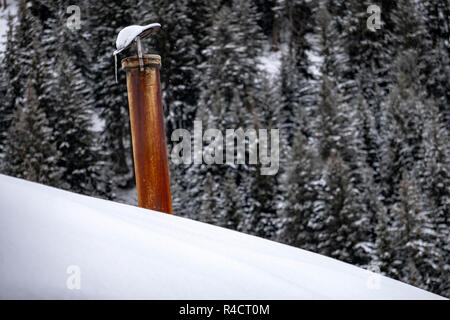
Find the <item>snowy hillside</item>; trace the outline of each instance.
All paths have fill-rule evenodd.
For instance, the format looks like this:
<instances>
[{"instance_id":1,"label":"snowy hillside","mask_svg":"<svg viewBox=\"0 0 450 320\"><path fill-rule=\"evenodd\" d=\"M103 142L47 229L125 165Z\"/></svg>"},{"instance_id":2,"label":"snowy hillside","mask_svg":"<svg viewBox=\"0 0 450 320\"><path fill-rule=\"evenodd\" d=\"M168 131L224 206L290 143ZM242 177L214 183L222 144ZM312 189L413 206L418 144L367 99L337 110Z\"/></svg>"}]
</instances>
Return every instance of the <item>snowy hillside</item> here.
<instances>
[{"instance_id":1,"label":"snowy hillside","mask_svg":"<svg viewBox=\"0 0 450 320\"><path fill-rule=\"evenodd\" d=\"M68 299L124 298L175 299L353 299L435 299L441 297L402 283L323 256L255 237L178 217L79 195L5 176L0 174L0 298L45 298ZM79 270L80 289L68 290L67 281L70 276L67 272L69 266Z\"/></svg>"}]
</instances>

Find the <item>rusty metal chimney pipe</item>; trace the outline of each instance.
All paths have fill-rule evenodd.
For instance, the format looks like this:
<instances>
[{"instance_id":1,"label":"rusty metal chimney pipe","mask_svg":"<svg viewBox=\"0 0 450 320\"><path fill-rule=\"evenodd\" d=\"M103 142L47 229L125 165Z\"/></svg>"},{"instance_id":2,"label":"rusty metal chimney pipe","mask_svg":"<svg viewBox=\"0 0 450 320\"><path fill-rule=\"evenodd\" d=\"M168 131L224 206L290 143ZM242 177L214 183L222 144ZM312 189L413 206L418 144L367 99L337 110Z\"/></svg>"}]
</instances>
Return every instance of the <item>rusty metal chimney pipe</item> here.
<instances>
[{"instance_id":1,"label":"rusty metal chimney pipe","mask_svg":"<svg viewBox=\"0 0 450 320\"><path fill-rule=\"evenodd\" d=\"M126 72L131 127L136 181L138 200L138 206L171 214L172 210L167 148L161 96L160 77L161 57L157 55L142 55L141 66L139 56L128 57L122 60L122 67ZM143 63L143 72L141 70Z\"/></svg>"}]
</instances>

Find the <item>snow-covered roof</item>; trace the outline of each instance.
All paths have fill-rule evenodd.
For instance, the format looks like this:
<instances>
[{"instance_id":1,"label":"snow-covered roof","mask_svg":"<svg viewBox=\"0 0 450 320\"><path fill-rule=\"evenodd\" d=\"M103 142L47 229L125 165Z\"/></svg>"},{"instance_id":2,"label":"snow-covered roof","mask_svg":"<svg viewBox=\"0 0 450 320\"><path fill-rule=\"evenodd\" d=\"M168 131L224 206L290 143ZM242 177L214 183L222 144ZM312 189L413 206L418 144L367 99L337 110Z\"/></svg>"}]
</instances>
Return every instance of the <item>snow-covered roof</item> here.
<instances>
[{"instance_id":1,"label":"snow-covered roof","mask_svg":"<svg viewBox=\"0 0 450 320\"><path fill-rule=\"evenodd\" d=\"M80 195L6 176L0 175L0 298L105 299L111 298L182 299L402 299L435 299L440 297L422 290L333 259L292 247L225 229L179 217ZM75 271L79 277L79 289L68 284Z\"/></svg>"}]
</instances>

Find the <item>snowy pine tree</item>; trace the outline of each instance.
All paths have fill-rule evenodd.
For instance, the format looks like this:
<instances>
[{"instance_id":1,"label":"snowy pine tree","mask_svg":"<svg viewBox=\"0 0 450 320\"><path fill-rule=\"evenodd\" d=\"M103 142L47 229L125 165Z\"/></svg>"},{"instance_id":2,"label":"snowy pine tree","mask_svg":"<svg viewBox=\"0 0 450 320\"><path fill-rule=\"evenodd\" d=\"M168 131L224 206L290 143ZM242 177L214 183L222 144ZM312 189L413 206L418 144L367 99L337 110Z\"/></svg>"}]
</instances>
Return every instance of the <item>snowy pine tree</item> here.
<instances>
[{"instance_id":1,"label":"snowy pine tree","mask_svg":"<svg viewBox=\"0 0 450 320\"><path fill-rule=\"evenodd\" d=\"M393 43L393 38L395 34L391 16L387 13L392 12L395 2L387 0L382 0L377 3L367 1L353 0L345 1L342 12L341 26L342 36L345 40L345 50L349 60L347 64L349 68L344 76L345 81L350 81L355 82L355 85L350 85L346 94L355 95L360 91L368 103L369 109L374 115L376 128L378 128L381 115L382 106L384 99L387 95L392 84L391 74L392 62L392 57L395 53L395 47ZM373 4L378 5L381 10L380 30L373 31L367 28L367 20L369 16L366 9Z\"/></svg>"},{"instance_id":2,"label":"snowy pine tree","mask_svg":"<svg viewBox=\"0 0 450 320\"><path fill-rule=\"evenodd\" d=\"M89 19L86 26L91 32L90 42L96 50L91 50L91 76L94 104L95 109L100 112L100 116L104 121L105 125L102 134L102 143L113 166L114 177L114 184L118 186L134 185L132 165L131 137L129 124L128 103L125 76L125 72L118 72L118 84L116 84L114 74L114 58L112 54L118 32L123 28L137 22L136 2L127 0L119 3L112 3L108 1L89 2Z\"/></svg>"},{"instance_id":3,"label":"snowy pine tree","mask_svg":"<svg viewBox=\"0 0 450 320\"><path fill-rule=\"evenodd\" d=\"M310 120L312 103L314 103L314 94L312 82L313 78L311 63L308 53L311 49L311 44L309 40L312 27L308 27L307 21L312 13L312 9L306 1L278 1L277 9L281 31L280 33L285 35L286 49L282 56L282 61L280 73L280 96L279 127L282 135L281 139L291 146L299 128L307 135L311 135Z\"/></svg>"},{"instance_id":4,"label":"snowy pine tree","mask_svg":"<svg viewBox=\"0 0 450 320\"><path fill-rule=\"evenodd\" d=\"M427 79L427 90L434 98L440 110L448 127L450 123L450 115L447 109L450 102L450 83L448 80L450 77L450 43L448 40L450 37L450 23L447 18L450 14L450 5L444 1L422 0L419 4L419 10L423 13L422 17L427 31L430 47L426 52L425 58L429 65L429 71Z\"/></svg>"},{"instance_id":5,"label":"snowy pine tree","mask_svg":"<svg viewBox=\"0 0 450 320\"><path fill-rule=\"evenodd\" d=\"M39 105L38 98L32 81L29 81L23 98L18 100L18 105L15 114L13 123L9 131L5 148L5 156L2 171L9 175L28 180L55 186L60 184L60 178L63 171L58 165L59 155L60 155L52 138L52 132L44 110Z\"/></svg>"},{"instance_id":6,"label":"snowy pine tree","mask_svg":"<svg viewBox=\"0 0 450 320\"><path fill-rule=\"evenodd\" d=\"M241 9L233 12L228 6L224 5L214 18L214 23L207 40L209 44L204 53L208 60L204 68L205 72L197 115L197 119L201 121L204 128L213 128L223 132L227 129L237 129L241 127L244 131L255 125L254 114L257 114L256 105L259 89L257 78L259 71L258 66L254 63L261 49L261 38L260 31L256 23L254 8L248 3L244 1L237 1L234 5ZM207 175L211 175L208 183L217 184L216 190L222 189L226 182L225 177L230 181L232 174L227 174L227 170L237 170L233 167L209 165L194 165L189 171L190 180L196 185L206 185ZM249 190L251 184L246 165L237 165L239 174L235 179L236 186L242 190ZM189 188L189 198L194 199L199 189L193 186ZM236 203L246 203L246 201L235 199ZM204 203L212 203L207 199L203 199ZM238 208L243 214L245 208ZM240 196L246 196L242 192ZM214 214L212 210L209 214Z\"/></svg>"},{"instance_id":7,"label":"snowy pine tree","mask_svg":"<svg viewBox=\"0 0 450 320\"><path fill-rule=\"evenodd\" d=\"M345 143L341 134L342 123L340 122L341 110L341 97L337 94L335 85L325 76L324 77L319 94L319 97L316 123L314 132L319 142L319 147L320 155L325 162L327 160L332 152L342 151L345 145Z\"/></svg>"},{"instance_id":8,"label":"snowy pine tree","mask_svg":"<svg viewBox=\"0 0 450 320\"><path fill-rule=\"evenodd\" d=\"M436 230L425 200L420 193L414 174L409 174L403 170L400 191L400 201L392 207L393 219L391 233L393 254L394 258L392 262L388 267L388 274L392 275L408 283L427 289L432 287L437 272L438 266L437 262L441 259L441 253L438 247Z\"/></svg>"},{"instance_id":9,"label":"snowy pine tree","mask_svg":"<svg viewBox=\"0 0 450 320\"><path fill-rule=\"evenodd\" d=\"M220 208L221 212L219 216L221 217L221 221L219 221L219 225L225 227L235 230L242 230L245 226L242 225L243 221L243 212L242 208L244 207L243 203L240 203L241 198L239 194L243 190L239 190L236 182L236 178L237 174L234 170L227 170L223 183L221 190L221 196L219 200Z\"/></svg>"},{"instance_id":10,"label":"snowy pine tree","mask_svg":"<svg viewBox=\"0 0 450 320\"><path fill-rule=\"evenodd\" d=\"M448 144L449 146L449 137L442 117L439 113L439 110L432 99L427 105L427 109L423 134L423 148L424 156L423 165L419 166L420 170L419 179L424 194L428 200L429 222L433 223L437 234L437 239L435 243L440 254L440 259L436 262L438 275L435 275L434 283L428 288L436 292L440 292L447 297L450 293L448 285L438 280L448 278L450 273L449 245L450 241L449 223L450 201L450 191L449 172L450 168Z\"/></svg>"},{"instance_id":11,"label":"snowy pine tree","mask_svg":"<svg viewBox=\"0 0 450 320\"><path fill-rule=\"evenodd\" d=\"M0 153L2 152L2 148L12 120L13 115L16 109L16 100L23 97L29 77L33 70L32 66L33 55L36 54L35 49L39 46L37 40L29 33L29 28L33 28L36 38L39 38L42 29L35 17L31 13L29 1L23 0L19 0L16 19L10 14L8 18L8 29L5 47L5 52L2 59L3 67L1 71L2 81L0 91L2 98L0 109L0 128L2 131L0 135ZM39 87L36 95L40 94Z\"/></svg>"},{"instance_id":12,"label":"snowy pine tree","mask_svg":"<svg viewBox=\"0 0 450 320\"><path fill-rule=\"evenodd\" d=\"M317 209L319 208L317 203L319 190L323 183L321 179L321 164L318 155L302 133L299 131L295 139L289 163L289 167L284 178L285 187L282 190L287 193L286 200L282 208L282 227L279 233L279 240L288 244L308 250L317 251L317 243L314 238L315 228L313 221Z\"/></svg>"},{"instance_id":13,"label":"snowy pine tree","mask_svg":"<svg viewBox=\"0 0 450 320\"><path fill-rule=\"evenodd\" d=\"M368 251L370 252L371 246L369 241L369 248L366 248L368 240L367 235L368 218L359 192L352 183L351 173L350 169L336 152L332 152L324 168L324 176L325 182L318 196L318 200L321 204L320 209L313 218L311 222L316 228L315 236L317 243L317 252L345 261L351 261L356 264L363 265L369 262Z\"/></svg>"},{"instance_id":14,"label":"snowy pine tree","mask_svg":"<svg viewBox=\"0 0 450 320\"><path fill-rule=\"evenodd\" d=\"M357 122L356 124L358 128L361 141L361 148L360 152L364 152L366 159L366 163L373 171L377 178L379 174L380 159L379 154L381 139L378 134L375 117L369 108L369 106L363 95L359 93L353 103L356 107L356 113L355 117Z\"/></svg>"},{"instance_id":15,"label":"snowy pine tree","mask_svg":"<svg viewBox=\"0 0 450 320\"><path fill-rule=\"evenodd\" d=\"M7 22L8 28L5 44L5 51L1 61L3 67L0 71L0 76L1 80L0 85L0 96L1 100L0 109L0 159L3 152L5 142L12 120L15 109L15 92L11 82L16 76L17 70L13 68L14 57L16 48L15 47L13 31L14 33L13 16L9 13Z\"/></svg>"},{"instance_id":16,"label":"snowy pine tree","mask_svg":"<svg viewBox=\"0 0 450 320\"><path fill-rule=\"evenodd\" d=\"M397 192L401 178L401 173L405 170L410 172L413 168L415 163L421 160L423 156L421 148L422 142L423 118L424 106L422 102L423 94L420 88L416 81L417 78L414 73L416 57L414 52L409 52L400 58L398 63L397 84L390 93L387 105L382 121L383 125L384 137L381 165L381 171L383 182L383 193L386 203L392 203L396 201Z\"/></svg>"},{"instance_id":17,"label":"snowy pine tree","mask_svg":"<svg viewBox=\"0 0 450 320\"><path fill-rule=\"evenodd\" d=\"M173 1L163 0L159 0L149 3L149 10L155 13L156 19L160 22L162 26L161 30L155 39L155 46L157 51L162 57L161 79L162 83L163 100L166 117L166 131L169 137L172 131L178 128L191 128L195 115L195 108L197 103L199 92L199 82L200 78L195 73L199 57L197 57L198 44L195 40L192 29L195 24L191 19L189 15L189 8L190 0Z\"/></svg>"},{"instance_id":18,"label":"snowy pine tree","mask_svg":"<svg viewBox=\"0 0 450 320\"><path fill-rule=\"evenodd\" d=\"M110 186L108 180L104 175L109 168L103 166L103 160L96 149L93 133L91 132L92 106L86 86L80 71L63 50L57 59L53 78L48 79L47 88L52 92L48 95L53 103L51 113L49 117L54 133L54 138L60 154L59 165L65 169L62 179L70 190L91 195L108 195Z\"/></svg>"}]
</instances>

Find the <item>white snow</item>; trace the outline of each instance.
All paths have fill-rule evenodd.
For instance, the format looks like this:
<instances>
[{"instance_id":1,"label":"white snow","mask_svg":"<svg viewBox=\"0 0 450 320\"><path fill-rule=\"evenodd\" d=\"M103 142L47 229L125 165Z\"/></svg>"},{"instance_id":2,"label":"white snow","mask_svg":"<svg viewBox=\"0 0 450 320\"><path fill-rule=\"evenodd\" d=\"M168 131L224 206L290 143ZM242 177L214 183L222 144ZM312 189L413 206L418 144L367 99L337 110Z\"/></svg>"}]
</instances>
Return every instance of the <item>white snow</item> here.
<instances>
[{"instance_id":1,"label":"white snow","mask_svg":"<svg viewBox=\"0 0 450 320\"><path fill-rule=\"evenodd\" d=\"M158 23L154 23L144 26L134 25L126 27L119 32L116 42L116 49L118 49L114 52L114 56L115 55L119 53L130 45L134 39L142 33L147 30L156 28L160 28L162 26Z\"/></svg>"},{"instance_id":2,"label":"white snow","mask_svg":"<svg viewBox=\"0 0 450 320\"><path fill-rule=\"evenodd\" d=\"M17 4L15 0L7 0L7 6L6 11L2 6L0 9L0 52L4 51L4 47L6 39L6 35L8 30L7 21L8 13L15 14L17 10ZM3 1L0 2L3 4Z\"/></svg>"},{"instance_id":3,"label":"white snow","mask_svg":"<svg viewBox=\"0 0 450 320\"><path fill-rule=\"evenodd\" d=\"M99 114L95 112L93 112L92 115L92 130L95 132L101 132L104 130L105 126L105 120L102 118L101 118Z\"/></svg>"},{"instance_id":4,"label":"white snow","mask_svg":"<svg viewBox=\"0 0 450 320\"><path fill-rule=\"evenodd\" d=\"M115 60L115 77L116 83L118 83L117 74L117 55L122 51L129 47L136 38L140 35L144 33L145 38L145 31L154 29L155 32L162 26L158 23L153 23L145 26L133 25L123 28L119 33L116 42L116 49L113 53Z\"/></svg>"},{"instance_id":5,"label":"white snow","mask_svg":"<svg viewBox=\"0 0 450 320\"><path fill-rule=\"evenodd\" d=\"M275 81L278 77L280 73L281 67L281 61L283 53L285 50L284 46L281 46L279 51L273 51L267 46L262 54L259 58L260 63L259 66L262 71L266 73L271 81Z\"/></svg>"},{"instance_id":6,"label":"white snow","mask_svg":"<svg viewBox=\"0 0 450 320\"><path fill-rule=\"evenodd\" d=\"M174 216L80 195L9 177L0 175L0 298L81 299L115 298L185 299L435 299L441 297L402 283L326 257L252 236ZM80 289L68 289L66 282L74 276L66 273L70 265L80 270Z\"/></svg>"},{"instance_id":7,"label":"white snow","mask_svg":"<svg viewBox=\"0 0 450 320\"><path fill-rule=\"evenodd\" d=\"M307 50L306 53L307 57L310 62L309 65L308 70L315 78L316 79L321 79L322 75L321 68L324 62L324 61L323 57L319 55L317 51L313 50ZM310 43L313 46L317 46L319 41L317 38L309 34L307 35L306 36L306 41Z\"/></svg>"}]
</instances>

